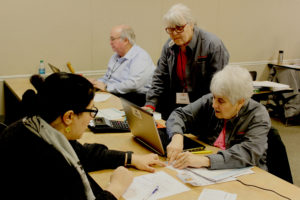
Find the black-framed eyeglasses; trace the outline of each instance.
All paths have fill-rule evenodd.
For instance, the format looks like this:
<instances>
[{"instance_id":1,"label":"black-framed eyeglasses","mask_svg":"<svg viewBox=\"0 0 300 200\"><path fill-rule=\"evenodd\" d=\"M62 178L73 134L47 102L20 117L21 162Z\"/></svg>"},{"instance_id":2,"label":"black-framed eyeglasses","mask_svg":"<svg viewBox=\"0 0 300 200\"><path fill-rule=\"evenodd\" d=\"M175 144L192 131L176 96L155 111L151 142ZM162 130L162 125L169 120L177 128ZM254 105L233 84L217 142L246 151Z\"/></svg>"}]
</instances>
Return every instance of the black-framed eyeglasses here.
<instances>
[{"instance_id":1,"label":"black-framed eyeglasses","mask_svg":"<svg viewBox=\"0 0 300 200\"><path fill-rule=\"evenodd\" d=\"M96 117L98 112L98 108L94 106L93 109L85 109L81 112L90 112L90 116L93 118L95 118Z\"/></svg>"},{"instance_id":2,"label":"black-framed eyeglasses","mask_svg":"<svg viewBox=\"0 0 300 200\"><path fill-rule=\"evenodd\" d=\"M165 29L168 34L172 34L175 30L176 32L177 33L182 33L183 32L185 27L187 24L181 26L169 27L165 28Z\"/></svg>"}]
</instances>

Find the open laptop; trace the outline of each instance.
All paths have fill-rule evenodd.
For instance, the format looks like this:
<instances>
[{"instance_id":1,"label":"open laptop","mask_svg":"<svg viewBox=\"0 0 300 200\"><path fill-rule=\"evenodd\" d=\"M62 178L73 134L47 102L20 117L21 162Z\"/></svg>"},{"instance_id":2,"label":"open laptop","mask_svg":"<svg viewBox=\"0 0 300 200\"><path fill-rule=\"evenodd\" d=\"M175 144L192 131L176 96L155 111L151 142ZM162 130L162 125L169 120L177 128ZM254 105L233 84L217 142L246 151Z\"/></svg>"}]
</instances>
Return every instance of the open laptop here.
<instances>
[{"instance_id":1,"label":"open laptop","mask_svg":"<svg viewBox=\"0 0 300 200\"><path fill-rule=\"evenodd\" d=\"M61 70L53 65L49 63L48 64L51 70L55 73L61 72Z\"/></svg>"},{"instance_id":2,"label":"open laptop","mask_svg":"<svg viewBox=\"0 0 300 200\"><path fill-rule=\"evenodd\" d=\"M57 67L49 63L48 64L50 68L54 73L61 72L61 70ZM70 72L74 74L75 72L75 71L71 65L70 61L69 63L68 61L67 66Z\"/></svg>"},{"instance_id":3,"label":"open laptop","mask_svg":"<svg viewBox=\"0 0 300 200\"><path fill-rule=\"evenodd\" d=\"M140 107L122 98L121 100L126 116L131 132L136 140L144 145L156 153L162 156L166 156L167 152L166 151L166 147L170 141L166 133L166 129L158 129L154 118L152 114L146 111ZM200 151L205 149L205 146L188 137L184 136L184 151Z\"/></svg>"}]
</instances>

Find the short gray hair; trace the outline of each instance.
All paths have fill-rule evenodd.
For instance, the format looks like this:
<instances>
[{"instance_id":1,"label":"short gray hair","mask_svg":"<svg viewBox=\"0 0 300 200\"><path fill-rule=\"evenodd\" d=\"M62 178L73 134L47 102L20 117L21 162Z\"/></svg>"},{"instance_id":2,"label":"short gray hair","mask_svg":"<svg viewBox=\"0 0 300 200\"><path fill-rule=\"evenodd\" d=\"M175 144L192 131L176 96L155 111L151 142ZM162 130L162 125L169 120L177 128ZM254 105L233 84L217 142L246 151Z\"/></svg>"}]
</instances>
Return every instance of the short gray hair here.
<instances>
[{"instance_id":1,"label":"short gray hair","mask_svg":"<svg viewBox=\"0 0 300 200\"><path fill-rule=\"evenodd\" d=\"M180 3L172 6L167 13L163 16L163 20L166 26L181 26L187 23L191 25L195 25L195 21L191 13L190 9L186 6Z\"/></svg>"},{"instance_id":2,"label":"short gray hair","mask_svg":"<svg viewBox=\"0 0 300 200\"><path fill-rule=\"evenodd\" d=\"M135 34L133 30L130 26L124 25L126 26L123 26L121 31L120 38L124 40L125 39L127 38L128 39L130 44L133 45L135 44Z\"/></svg>"},{"instance_id":3,"label":"short gray hair","mask_svg":"<svg viewBox=\"0 0 300 200\"><path fill-rule=\"evenodd\" d=\"M239 100L244 99L246 103L248 102L253 94L253 85L252 78L248 70L244 68L242 68L238 66L233 66L227 65L224 69L220 71L215 73L213 77L211 82L210 89L213 94L227 97L234 106Z\"/></svg>"}]
</instances>

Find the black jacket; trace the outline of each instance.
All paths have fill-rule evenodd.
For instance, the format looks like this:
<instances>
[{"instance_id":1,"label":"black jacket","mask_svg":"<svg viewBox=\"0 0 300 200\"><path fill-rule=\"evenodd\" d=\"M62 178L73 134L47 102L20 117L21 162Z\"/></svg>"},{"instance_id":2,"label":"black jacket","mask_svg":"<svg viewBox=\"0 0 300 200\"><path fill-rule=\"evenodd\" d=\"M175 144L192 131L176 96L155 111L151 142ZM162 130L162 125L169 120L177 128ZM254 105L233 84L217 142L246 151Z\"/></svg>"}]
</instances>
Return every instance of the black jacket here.
<instances>
[{"instance_id":1,"label":"black jacket","mask_svg":"<svg viewBox=\"0 0 300 200\"><path fill-rule=\"evenodd\" d=\"M60 199L69 200L82 200L86 198L82 181L76 169L67 162L60 152L30 131L25 127L21 121L17 121L0 134L0 184L1 190L0 195L0 199L47 199L56 200ZM76 141L70 141L70 142L78 156L81 163L86 173L97 170L111 168L115 168L119 166L124 165L125 153L123 152L108 150L106 146L99 144L88 144L82 145ZM102 190L91 177L87 174L92 189L96 199L116 199L110 192Z\"/></svg>"}]
</instances>

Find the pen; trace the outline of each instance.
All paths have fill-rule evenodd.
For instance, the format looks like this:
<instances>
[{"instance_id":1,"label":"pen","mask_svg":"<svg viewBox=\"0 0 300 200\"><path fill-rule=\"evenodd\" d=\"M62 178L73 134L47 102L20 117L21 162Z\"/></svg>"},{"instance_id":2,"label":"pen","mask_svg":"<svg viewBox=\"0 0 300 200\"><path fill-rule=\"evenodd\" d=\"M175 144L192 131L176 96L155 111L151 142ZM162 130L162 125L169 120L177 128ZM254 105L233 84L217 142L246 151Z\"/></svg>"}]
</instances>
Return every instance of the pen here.
<instances>
[{"instance_id":1,"label":"pen","mask_svg":"<svg viewBox=\"0 0 300 200\"><path fill-rule=\"evenodd\" d=\"M202 151L193 151L190 153L197 154L209 154L213 152L210 150L204 150Z\"/></svg>"},{"instance_id":2,"label":"pen","mask_svg":"<svg viewBox=\"0 0 300 200\"><path fill-rule=\"evenodd\" d=\"M147 200L154 194L158 191L159 187L160 186L156 186L155 188L150 194L143 198L143 200Z\"/></svg>"}]
</instances>

